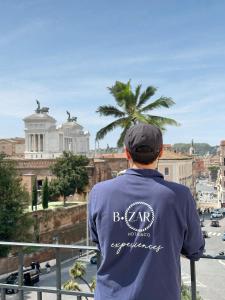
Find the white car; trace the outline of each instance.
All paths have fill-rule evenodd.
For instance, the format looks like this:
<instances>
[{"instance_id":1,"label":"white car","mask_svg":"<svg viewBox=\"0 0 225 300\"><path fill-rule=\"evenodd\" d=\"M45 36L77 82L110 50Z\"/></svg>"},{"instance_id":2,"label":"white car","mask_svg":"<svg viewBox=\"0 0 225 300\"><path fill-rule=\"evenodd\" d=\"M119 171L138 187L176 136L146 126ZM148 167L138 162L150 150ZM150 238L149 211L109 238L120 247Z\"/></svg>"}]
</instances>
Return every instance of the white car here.
<instances>
[{"instance_id":1,"label":"white car","mask_svg":"<svg viewBox=\"0 0 225 300\"><path fill-rule=\"evenodd\" d=\"M211 214L210 219L217 218L223 218L223 214L219 212L215 212Z\"/></svg>"}]
</instances>

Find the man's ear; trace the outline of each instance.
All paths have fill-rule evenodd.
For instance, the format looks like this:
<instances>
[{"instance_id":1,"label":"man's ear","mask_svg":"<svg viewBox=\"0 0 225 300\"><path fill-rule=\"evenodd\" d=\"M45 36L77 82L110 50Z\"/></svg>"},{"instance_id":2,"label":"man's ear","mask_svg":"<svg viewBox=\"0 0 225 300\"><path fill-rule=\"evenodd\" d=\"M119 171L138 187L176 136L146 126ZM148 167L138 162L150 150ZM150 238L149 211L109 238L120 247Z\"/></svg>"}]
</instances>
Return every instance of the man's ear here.
<instances>
[{"instance_id":1,"label":"man's ear","mask_svg":"<svg viewBox=\"0 0 225 300\"><path fill-rule=\"evenodd\" d=\"M161 146L160 152L158 157L160 157L158 158L162 157L163 153L163 146Z\"/></svg>"},{"instance_id":2,"label":"man's ear","mask_svg":"<svg viewBox=\"0 0 225 300\"><path fill-rule=\"evenodd\" d=\"M130 160L132 159L130 154L127 148L125 146L125 154L127 159Z\"/></svg>"}]
</instances>

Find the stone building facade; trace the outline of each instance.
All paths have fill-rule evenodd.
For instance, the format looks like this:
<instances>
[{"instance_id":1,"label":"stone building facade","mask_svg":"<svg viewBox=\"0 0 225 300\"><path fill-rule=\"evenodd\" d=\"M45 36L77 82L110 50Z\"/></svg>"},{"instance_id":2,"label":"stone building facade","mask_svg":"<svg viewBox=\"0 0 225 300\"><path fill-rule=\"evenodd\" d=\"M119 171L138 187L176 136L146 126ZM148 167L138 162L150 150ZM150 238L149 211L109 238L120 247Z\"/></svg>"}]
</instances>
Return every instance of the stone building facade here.
<instances>
[{"instance_id":1,"label":"stone building facade","mask_svg":"<svg viewBox=\"0 0 225 300\"><path fill-rule=\"evenodd\" d=\"M6 155L10 157L22 157L24 156L25 146L25 139L23 138L15 137L17 138L4 139L0 139L0 153L4 153Z\"/></svg>"},{"instance_id":2,"label":"stone building facade","mask_svg":"<svg viewBox=\"0 0 225 300\"><path fill-rule=\"evenodd\" d=\"M194 195L193 171L192 164L193 166L193 160L192 156L182 154L173 152L174 151L169 151L164 148L163 156L159 160L158 169L164 176L166 180L172 181L183 184L189 187ZM99 154L98 157L108 162L110 167L112 171L112 175L116 176L116 173L128 168L128 162L126 158L125 153L116 153L111 154L107 153L105 154Z\"/></svg>"},{"instance_id":3,"label":"stone building facade","mask_svg":"<svg viewBox=\"0 0 225 300\"><path fill-rule=\"evenodd\" d=\"M56 121L53 117L49 115L49 108L45 107L41 108L39 103L37 100L38 107L35 111L35 113L25 118L24 117L25 129L25 159L49 159L59 157L63 151L70 151L75 154L88 155L89 151L89 139L90 135L89 132L83 130L83 127L77 123L77 118L71 117L69 112L67 112L68 116L67 121L57 128Z\"/></svg>"},{"instance_id":4,"label":"stone building facade","mask_svg":"<svg viewBox=\"0 0 225 300\"><path fill-rule=\"evenodd\" d=\"M217 186L218 194L218 200L221 205L221 207L225 207L225 140L222 140L220 144L220 168L218 176Z\"/></svg>"}]
</instances>

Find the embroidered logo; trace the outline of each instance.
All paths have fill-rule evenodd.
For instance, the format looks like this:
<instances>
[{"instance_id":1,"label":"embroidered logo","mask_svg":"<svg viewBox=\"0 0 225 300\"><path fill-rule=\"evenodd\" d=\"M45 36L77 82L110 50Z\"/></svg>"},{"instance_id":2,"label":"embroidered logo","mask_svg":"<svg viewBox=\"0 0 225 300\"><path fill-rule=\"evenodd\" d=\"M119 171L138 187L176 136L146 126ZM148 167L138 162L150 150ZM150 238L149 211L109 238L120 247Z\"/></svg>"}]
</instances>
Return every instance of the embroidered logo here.
<instances>
[{"instance_id":1,"label":"embroidered logo","mask_svg":"<svg viewBox=\"0 0 225 300\"><path fill-rule=\"evenodd\" d=\"M144 202L138 201L140 202L135 202L128 207L125 212L124 216L120 216L119 212L114 212L113 215L113 222L117 222L125 220L126 225L131 229L137 232L143 232L150 228L152 225L154 221L154 212L151 206L148 204Z\"/></svg>"}]
</instances>

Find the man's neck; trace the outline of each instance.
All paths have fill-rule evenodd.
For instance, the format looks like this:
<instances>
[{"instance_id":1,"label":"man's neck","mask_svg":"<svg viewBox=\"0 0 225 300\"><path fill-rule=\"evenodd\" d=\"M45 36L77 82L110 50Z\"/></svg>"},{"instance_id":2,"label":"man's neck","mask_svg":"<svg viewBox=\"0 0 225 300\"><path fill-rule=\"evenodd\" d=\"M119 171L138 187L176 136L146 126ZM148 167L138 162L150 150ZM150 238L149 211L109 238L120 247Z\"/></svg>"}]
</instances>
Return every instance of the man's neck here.
<instances>
[{"instance_id":1,"label":"man's neck","mask_svg":"<svg viewBox=\"0 0 225 300\"><path fill-rule=\"evenodd\" d=\"M153 163L147 164L141 164L136 162L130 161L129 160L129 164L130 168L137 169L153 169L153 170L157 169L158 160L154 161Z\"/></svg>"}]
</instances>

